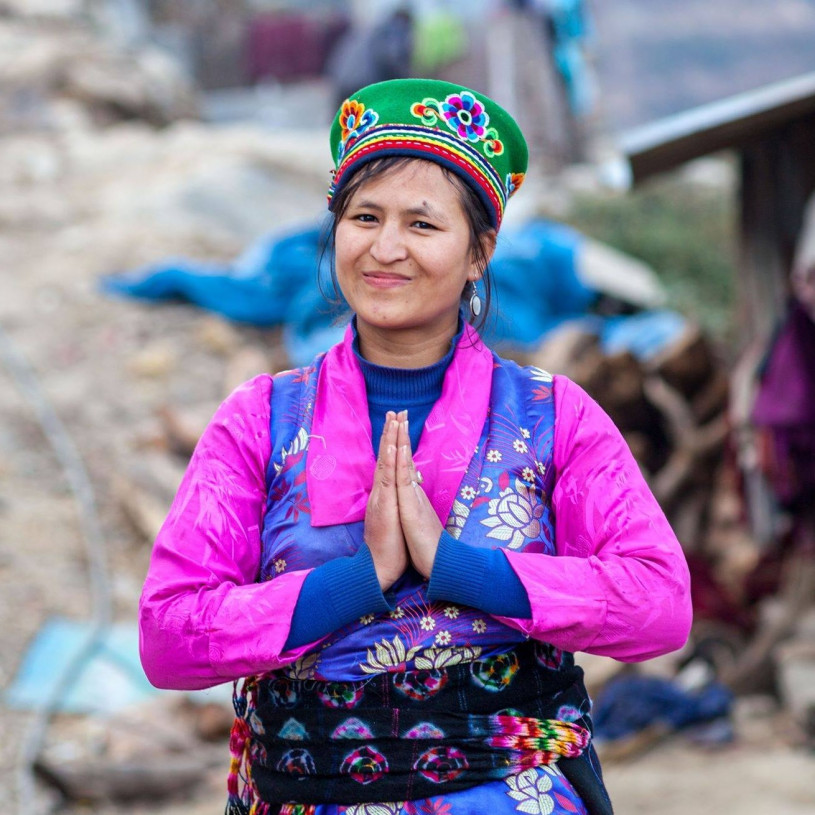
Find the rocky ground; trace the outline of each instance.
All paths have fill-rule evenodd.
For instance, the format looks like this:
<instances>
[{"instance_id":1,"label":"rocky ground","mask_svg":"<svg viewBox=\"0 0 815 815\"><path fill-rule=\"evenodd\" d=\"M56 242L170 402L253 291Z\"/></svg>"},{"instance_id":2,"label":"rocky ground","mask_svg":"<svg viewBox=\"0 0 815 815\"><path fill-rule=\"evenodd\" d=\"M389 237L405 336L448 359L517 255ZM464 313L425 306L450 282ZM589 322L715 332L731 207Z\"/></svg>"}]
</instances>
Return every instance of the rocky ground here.
<instances>
[{"instance_id":1,"label":"rocky ground","mask_svg":"<svg viewBox=\"0 0 815 815\"><path fill-rule=\"evenodd\" d=\"M183 94L161 130L140 120L101 126L84 96L52 97L44 84L34 121L17 94L13 123L7 106L0 134L0 601L0 690L9 688L31 643L50 616L90 620L109 596L112 620L131 625L150 550L150 532L165 509L185 463L172 449L185 428L199 428L232 386L258 372L287 367L276 332L234 325L184 305L153 305L109 298L99 291L100 275L177 255L209 260L228 260L265 232L312 221L322 213L329 163L325 131L263 131L250 127L211 127L187 118L189 98ZM20 770L35 720L33 712L0 705L0 794L5 812L58 812L193 815L221 812L227 751L222 702L193 706L179 695L169 693L109 716L56 716L44 732L44 754L52 767L136 764L160 760L178 794L164 801L61 803L48 785L36 783L34 798ZM815 764L795 722L768 697L748 697L736 705L734 742L707 748L679 737L662 739L634 757L607 764L608 782L619 813L737 813L794 815L813 812L815 801L811 780ZM40 419L56 415L88 474L103 544L101 560L87 544L94 539L74 489L84 475L69 451L56 450ZM0 21L0 41L17 42L8 29ZM605 668L588 666L590 679Z\"/></svg>"}]
</instances>

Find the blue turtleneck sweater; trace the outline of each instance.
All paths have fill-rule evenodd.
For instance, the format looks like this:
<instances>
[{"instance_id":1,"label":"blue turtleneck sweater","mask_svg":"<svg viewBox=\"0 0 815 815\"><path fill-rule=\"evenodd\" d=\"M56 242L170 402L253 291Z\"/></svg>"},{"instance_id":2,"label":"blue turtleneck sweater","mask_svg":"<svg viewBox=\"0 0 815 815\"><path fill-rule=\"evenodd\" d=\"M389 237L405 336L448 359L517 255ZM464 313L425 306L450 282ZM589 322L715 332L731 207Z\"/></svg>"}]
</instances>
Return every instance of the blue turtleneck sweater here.
<instances>
[{"instance_id":1,"label":"blue turtleneck sweater","mask_svg":"<svg viewBox=\"0 0 815 815\"><path fill-rule=\"evenodd\" d=\"M386 597L381 591L368 546L362 546L356 555L332 560L314 569L304 581L293 616L290 632L285 647L289 649L314 641L367 614L393 610ZM531 611L526 591L501 550L467 546L444 531L441 536L428 588L428 600L445 601L474 607L495 615L529 619ZM441 394L444 377L463 330L461 320L458 334L452 339L450 349L440 361L430 366L417 369L390 368L373 364L361 356L355 331L353 346L365 380L374 449L377 453L387 411L408 410L411 449L417 448L426 419Z\"/></svg>"},{"instance_id":2,"label":"blue turtleneck sweater","mask_svg":"<svg viewBox=\"0 0 815 815\"><path fill-rule=\"evenodd\" d=\"M371 363L362 356L359 350L359 338L354 329L353 349L356 355L365 380L374 451L378 454L378 444L384 428L386 412L408 410L409 432L412 451L417 449L425 422L433 406L440 396L445 375L463 331L463 325L460 321L459 330L451 342L450 348L444 357L435 364L420 368L392 368Z\"/></svg>"}]
</instances>

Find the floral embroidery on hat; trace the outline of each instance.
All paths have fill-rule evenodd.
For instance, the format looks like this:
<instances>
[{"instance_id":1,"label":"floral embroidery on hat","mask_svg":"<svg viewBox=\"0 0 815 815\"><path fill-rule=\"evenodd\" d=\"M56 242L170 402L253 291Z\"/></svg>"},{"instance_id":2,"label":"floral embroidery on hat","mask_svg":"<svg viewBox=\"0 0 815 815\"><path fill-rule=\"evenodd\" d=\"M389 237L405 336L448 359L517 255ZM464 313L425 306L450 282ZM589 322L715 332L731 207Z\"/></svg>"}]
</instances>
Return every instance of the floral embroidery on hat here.
<instances>
[{"instance_id":1,"label":"floral embroidery on hat","mask_svg":"<svg viewBox=\"0 0 815 815\"><path fill-rule=\"evenodd\" d=\"M411 114L421 119L425 125L434 126L440 119L462 140L474 143L483 142L485 154L490 158L503 153L504 147L496 129L489 127L490 118L483 103L468 91L463 91L448 95L443 101L427 97L420 103L415 103L411 108Z\"/></svg>"},{"instance_id":2,"label":"floral embroidery on hat","mask_svg":"<svg viewBox=\"0 0 815 815\"><path fill-rule=\"evenodd\" d=\"M525 178L525 173L509 173L506 177L505 183L507 195L507 198L511 197L515 193L516 193L522 184Z\"/></svg>"},{"instance_id":3,"label":"floral embroidery on hat","mask_svg":"<svg viewBox=\"0 0 815 815\"><path fill-rule=\"evenodd\" d=\"M380 116L372 109L366 109L365 105L357 100L349 99L343 103L339 117L341 129L341 138L338 148L339 158L343 156L349 143L358 137L376 123Z\"/></svg>"}]
</instances>

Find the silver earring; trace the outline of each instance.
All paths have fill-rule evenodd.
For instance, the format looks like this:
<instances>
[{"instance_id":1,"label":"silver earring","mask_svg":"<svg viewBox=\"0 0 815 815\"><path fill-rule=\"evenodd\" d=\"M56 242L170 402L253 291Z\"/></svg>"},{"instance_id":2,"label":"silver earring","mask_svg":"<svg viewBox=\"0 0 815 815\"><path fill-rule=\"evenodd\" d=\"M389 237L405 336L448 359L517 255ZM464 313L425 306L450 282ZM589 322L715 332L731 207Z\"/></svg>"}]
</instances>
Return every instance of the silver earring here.
<instances>
[{"instance_id":1,"label":"silver earring","mask_svg":"<svg viewBox=\"0 0 815 815\"><path fill-rule=\"evenodd\" d=\"M482 308L482 302L477 290L475 282L471 282L472 292L469 302L469 308L472 316L476 318L480 315Z\"/></svg>"}]
</instances>

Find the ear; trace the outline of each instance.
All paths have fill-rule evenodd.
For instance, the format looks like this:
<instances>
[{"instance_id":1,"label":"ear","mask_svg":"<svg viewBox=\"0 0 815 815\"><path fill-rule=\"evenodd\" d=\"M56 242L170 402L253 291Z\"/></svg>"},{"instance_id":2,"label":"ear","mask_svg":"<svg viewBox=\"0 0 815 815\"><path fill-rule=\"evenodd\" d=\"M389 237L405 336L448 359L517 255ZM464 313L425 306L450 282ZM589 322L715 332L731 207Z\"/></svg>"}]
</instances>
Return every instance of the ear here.
<instances>
[{"instance_id":1,"label":"ear","mask_svg":"<svg viewBox=\"0 0 815 815\"><path fill-rule=\"evenodd\" d=\"M470 275L468 275L468 279L472 282L479 280L482 276L485 270L484 266L490 263L493 257L495 251L497 240L497 234L496 230L492 229L481 235L480 240L483 258L479 263L474 259Z\"/></svg>"}]
</instances>

